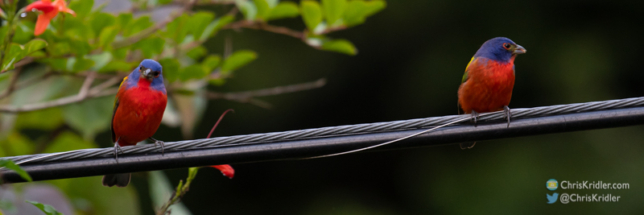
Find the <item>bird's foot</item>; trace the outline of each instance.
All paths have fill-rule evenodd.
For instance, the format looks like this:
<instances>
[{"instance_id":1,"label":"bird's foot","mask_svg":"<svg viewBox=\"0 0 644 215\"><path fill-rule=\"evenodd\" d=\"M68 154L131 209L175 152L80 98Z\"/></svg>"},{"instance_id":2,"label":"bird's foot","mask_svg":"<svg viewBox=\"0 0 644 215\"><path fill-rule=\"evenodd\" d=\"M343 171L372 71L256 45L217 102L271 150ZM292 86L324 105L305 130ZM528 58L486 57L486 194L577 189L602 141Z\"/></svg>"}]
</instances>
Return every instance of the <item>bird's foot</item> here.
<instances>
[{"instance_id":1,"label":"bird's foot","mask_svg":"<svg viewBox=\"0 0 644 215\"><path fill-rule=\"evenodd\" d=\"M154 138L150 137L149 140L153 141L155 145L155 147L159 147L159 146L161 147L162 157L164 154L164 141L158 140Z\"/></svg>"},{"instance_id":2,"label":"bird's foot","mask_svg":"<svg viewBox=\"0 0 644 215\"><path fill-rule=\"evenodd\" d=\"M121 153L122 155L123 151L120 146L118 142L119 141L115 142L114 147L114 153L117 164L118 162L118 154Z\"/></svg>"},{"instance_id":3,"label":"bird's foot","mask_svg":"<svg viewBox=\"0 0 644 215\"><path fill-rule=\"evenodd\" d=\"M473 110L471 112L472 121L473 121L476 128L478 120L479 117L479 113Z\"/></svg>"},{"instance_id":4,"label":"bird's foot","mask_svg":"<svg viewBox=\"0 0 644 215\"><path fill-rule=\"evenodd\" d=\"M511 119L511 110L508 106L504 106L503 109L504 109L504 113L505 117L507 120L507 128L509 128Z\"/></svg>"}]
</instances>

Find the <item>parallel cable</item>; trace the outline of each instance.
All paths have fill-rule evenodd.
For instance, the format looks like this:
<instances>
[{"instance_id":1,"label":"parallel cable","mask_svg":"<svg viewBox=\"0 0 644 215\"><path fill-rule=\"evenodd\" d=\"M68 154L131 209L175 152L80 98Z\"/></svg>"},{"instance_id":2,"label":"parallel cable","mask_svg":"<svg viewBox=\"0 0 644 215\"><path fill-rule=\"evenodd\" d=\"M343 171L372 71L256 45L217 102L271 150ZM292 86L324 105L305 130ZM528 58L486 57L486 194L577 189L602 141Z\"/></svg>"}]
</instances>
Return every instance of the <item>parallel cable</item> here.
<instances>
[{"instance_id":1,"label":"parallel cable","mask_svg":"<svg viewBox=\"0 0 644 215\"><path fill-rule=\"evenodd\" d=\"M264 133L211 138L169 142L165 144L165 153L173 151L183 151L242 145L305 140L333 137L411 130L440 126L449 123L460 122L470 115L451 115L447 116L434 117L384 122L337 126L279 132ZM555 115L635 107L644 106L644 97L580 103L529 108L512 109L512 119L530 118ZM96 158L114 157L113 148L106 148L84 149L57 153L29 155L0 158L12 160L18 164L39 163L44 163L58 161L66 161ZM146 145L128 146L122 147L123 151L120 155L149 154L161 153L161 149L156 147L152 144L144 144ZM499 120L505 120L503 111L496 112L480 114L479 122Z\"/></svg>"}]
</instances>

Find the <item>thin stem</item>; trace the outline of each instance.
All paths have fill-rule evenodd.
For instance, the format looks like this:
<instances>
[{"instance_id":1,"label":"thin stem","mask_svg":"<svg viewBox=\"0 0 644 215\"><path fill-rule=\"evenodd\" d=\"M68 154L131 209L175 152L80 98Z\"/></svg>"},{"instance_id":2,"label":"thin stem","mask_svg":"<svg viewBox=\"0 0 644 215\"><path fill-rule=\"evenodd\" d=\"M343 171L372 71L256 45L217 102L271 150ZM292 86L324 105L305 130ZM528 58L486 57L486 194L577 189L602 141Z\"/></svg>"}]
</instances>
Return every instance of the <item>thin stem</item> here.
<instances>
[{"instance_id":1,"label":"thin stem","mask_svg":"<svg viewBox=\"0 0 644 215\"><path fill-rule=\"evenodd\" d=\"M16 87L20 73L21 73L22 67L20 67L16 69L13 76L11 77L9 85L5 91L1 94L0 95L0 99L2 99L12 94Z\"/></svg>"},{"instance_id":2,"label":"thin stem","mask_svg":"<svg viewBox=\"0 0 644 215\"><path fill-rule=\"evenodd\" d=\"M90 89L90 87L94 80L94 75L89 74L86 78L78 94L61 98L55 100L39 103L23 105L18 107L10 105L6 105L0 106L0 112L15 113L32 111L55 107L75 103L82 101L86 99L99 97L116 94L119 88L106 89L116 83L118 83L118 79L114 78L109 80Z\"/></svg>"},{"instance_id":3,"label":"thin stem","mask_svg":"<svg viewBox=\"0 0 644 215\"><path fill-rule=\"evenodd\" d=\"M302 32L293 30L285 27L269 25L270 24L243 20L236 22L226 25L221 29L234 29L245 28L249 29L262 30L270 32L289 36L300 39L304 39L306 35Z\"/></svg>"},{"instance_id":4,"label":"thin stem","mask_svg":"<svg viewBox=\"0 0 644 215\"><path fill-rule=\"evenodd\" d=\"M315 81L291 85L274 87L270 88L263 89L250 91L234 92L228 93L212 92L208 92L207 95L209 99L222 99L247 102L250 99L255 97L270 96L296 92L313 89L321 87L326 84L326 80L323 78Z\"/></svg>"}]
</instances>

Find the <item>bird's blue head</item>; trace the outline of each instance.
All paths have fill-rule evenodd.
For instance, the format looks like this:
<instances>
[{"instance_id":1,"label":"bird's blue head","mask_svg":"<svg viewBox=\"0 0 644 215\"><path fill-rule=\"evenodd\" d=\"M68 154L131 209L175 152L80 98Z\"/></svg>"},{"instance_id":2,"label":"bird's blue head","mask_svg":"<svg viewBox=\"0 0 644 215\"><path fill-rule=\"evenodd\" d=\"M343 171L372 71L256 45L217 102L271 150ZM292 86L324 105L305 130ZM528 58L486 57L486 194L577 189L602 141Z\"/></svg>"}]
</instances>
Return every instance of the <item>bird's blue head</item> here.
<instances>
[{"instance_id":1,"label":"bird's blue head","mask_svg":"<svg viewBox=\"0 0 644 215\"><path fill-rule=\"evenodd\" d=\"M130 81L130 86L135 86L138 84L139 78L143 78L150 81L150 87L154 89L159 91L166 92L163 79L162 72L162 67L157 61L149 59L144 59L140 64L128 77L128 81Z\"/></svg>"},{"instance_id":2,"label":"bird's blue head","mask_svg":"<svg viewBox=\"0 0 644 215\"><path fill-rule=\"evenodd\" d=\"M476 53L473 57L482 57L503 62L509 62L514 55L526 53L526 49L519 45L514 42L508 38L502 37L497 37L486 41Z\"/></svg>"}]
</instances>

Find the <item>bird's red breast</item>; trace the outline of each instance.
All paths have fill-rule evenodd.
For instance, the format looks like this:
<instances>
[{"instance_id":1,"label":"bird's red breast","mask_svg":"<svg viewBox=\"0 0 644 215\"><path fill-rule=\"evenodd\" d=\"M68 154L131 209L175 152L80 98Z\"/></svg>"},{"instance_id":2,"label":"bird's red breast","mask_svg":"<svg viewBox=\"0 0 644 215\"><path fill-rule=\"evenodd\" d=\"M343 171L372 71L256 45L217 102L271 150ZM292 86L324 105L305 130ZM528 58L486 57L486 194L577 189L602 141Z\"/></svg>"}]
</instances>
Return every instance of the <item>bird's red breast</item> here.
<instances>
[{"instance_id":1,"label":"bird's red breast","mask_svg":"<svg viewBox=\"0 0 644 215\"><path fill-rule=\"evenodd\" d=\"M117 94L118 106L115 111L112 124L115 137L115 140L119 140L119 145L123 146L128 145L133 145L150 137L152 137L160 125L167 102L167 95L163 92L150 87L150 81L144 78L140 78L137 85L129 88L122 86Z\"/></svg>"},{"instance_id":2,"label":"bird's red breast","mask_svg":"<svg viewBox=\"0 0 644 215\"><path fill-rule=\"evenodd\" d=\"M508 106L510 102L515 79L514 70L514 55L509 62L501 62L480 57L473 60L468 67L468 79L460 85L458 93L460 107L462 108L465 113L469 113L473 110L479 113L489 112L503 110L503 106Z\"/></svg>"}]
</instances>

